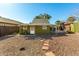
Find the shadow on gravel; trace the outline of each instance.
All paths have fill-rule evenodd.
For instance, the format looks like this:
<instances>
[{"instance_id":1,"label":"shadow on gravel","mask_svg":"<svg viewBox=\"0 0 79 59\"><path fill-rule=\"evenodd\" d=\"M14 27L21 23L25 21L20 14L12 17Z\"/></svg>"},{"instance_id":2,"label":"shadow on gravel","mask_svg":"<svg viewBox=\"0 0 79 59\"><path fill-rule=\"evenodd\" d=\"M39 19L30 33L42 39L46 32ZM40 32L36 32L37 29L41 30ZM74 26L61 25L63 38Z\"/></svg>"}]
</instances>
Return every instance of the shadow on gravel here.
<instances>
[{"instance_id":1,"label":"shadow on gravel","mask_svg":"<svg viewBox=\"0 0 79 59\"><path fill-rule=\"evenodd\" d=\"M16 36L14 35L8 35L0 37L0 40L2 40L12 37Z\"/></svg>"},{"instance_id":2,"label":"shadow on gravel","mask_svg":"<svg viewBox=\"0 0 79 59\"><path fill-rule=\"evenodd\" d=\"M55 34L51 34L39 35L25 35L25 37L26 37L30 40L34 39L32 40L39 40L37 39L42 40L52 40L52 37L58 37L63 36L67 36L66 33L55 33L57 34L53 33ZM26 38L26 40L27 40L27 39Z\"/></svg>"},{"instance_id":3,"label":"shadow on gravel","mask_svg":"<svg viewBox=\"0 0 79 59\"><path fill-rule=\"evenodd\" d=\"M52 35L54 37L66 36L69 36L65 34L67 33L57 33Z\"/></svg>"},{"instance_id":4,"label":"shadow on gravel","mask_svg":"<svg viewBox=\"0 0 79 59\"><path fill-rule=\"evenodd\" d=\"M23 38L27 40L52 40L54 36L55 37L66 36L67 36L66 33L62 32L64 33L59 32L59 33L48 34L40 35L21 35L17 37ZM0 37L0 40L2 40L16 36L17 35L8 35Z\"/></svg>"}]
</instances>

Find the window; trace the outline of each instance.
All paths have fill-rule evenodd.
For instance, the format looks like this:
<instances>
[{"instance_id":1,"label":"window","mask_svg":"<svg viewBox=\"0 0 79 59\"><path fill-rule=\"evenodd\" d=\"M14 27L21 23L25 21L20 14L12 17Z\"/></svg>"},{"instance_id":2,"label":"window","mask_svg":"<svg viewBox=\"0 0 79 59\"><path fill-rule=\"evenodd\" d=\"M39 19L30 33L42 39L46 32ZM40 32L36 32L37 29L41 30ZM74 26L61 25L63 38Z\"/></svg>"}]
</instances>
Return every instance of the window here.
<instances>
[{"instance_id":1,"label":"window","mask_svg":"<svg viewBox=\"0 0 79 59\"><path fill-rule=\"evenodd\" d=\"M24 28L23 26L23 30L27 30L27 29L26 25Z\"/></svg>"},{"instance_id":2,"label":"window","mask_svg":"<svg viewBox=\"0 0 79 59\"><path fill-rule=\"evenodd\" d=\"M47 26L42 26L42 29L47 30Z\"/></svg>"}]
</instances>

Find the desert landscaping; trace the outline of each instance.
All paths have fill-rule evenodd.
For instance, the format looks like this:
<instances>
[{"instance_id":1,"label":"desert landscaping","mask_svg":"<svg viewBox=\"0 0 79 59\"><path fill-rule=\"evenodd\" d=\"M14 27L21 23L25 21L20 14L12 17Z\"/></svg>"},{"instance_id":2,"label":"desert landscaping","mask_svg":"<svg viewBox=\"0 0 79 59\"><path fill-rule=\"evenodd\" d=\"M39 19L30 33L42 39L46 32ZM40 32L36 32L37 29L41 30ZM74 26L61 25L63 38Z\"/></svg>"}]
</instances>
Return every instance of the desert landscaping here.
<instances>
[{"instance_id":1,"label":"desert landscaping","mask_svg":"<svg viewBox=\"0 0 79 59\"><path fill-rule=\"evenodd\" d=\"M55 56L75 56L79 55L79 46L78 48L79 44L79 33L75 33L77 34L67 34L64 36L52 36L54 35L50 36L46 37L47 36L35 36L29 35L31 36L23 35L19 35L21 36L15 35L8 35L4 37L1 37L0 40L1 40L0 43L0 55L11 56L45 56L45 54L47 51L51 51ZM46 49L42 49L43 45L43 44L45 41L49 41L49 49L45 50Z\"/></svg>"},{"instance_id":2,"label":"desert landscaping","mask_svg":"<svg viewBox=\"0 0 79 59\"><path fill-rule=\"evenodd\" d=\"M12 4L16 6L13 6L7 7L2 9L2 6L1 8L2 10L1 11L2 15L0 15L0 56L79 56L79 12L78 14L79 10L79 4L63 4L63 7L62 4L54 4L50 3L52 4ZM74 9L78 9L78 11L77 11ZM6 17L5 14L7 15ZM9 13L7 14L5 13ZM10 16L9 14L10 13Z\"/></svg>"}]
</instances>

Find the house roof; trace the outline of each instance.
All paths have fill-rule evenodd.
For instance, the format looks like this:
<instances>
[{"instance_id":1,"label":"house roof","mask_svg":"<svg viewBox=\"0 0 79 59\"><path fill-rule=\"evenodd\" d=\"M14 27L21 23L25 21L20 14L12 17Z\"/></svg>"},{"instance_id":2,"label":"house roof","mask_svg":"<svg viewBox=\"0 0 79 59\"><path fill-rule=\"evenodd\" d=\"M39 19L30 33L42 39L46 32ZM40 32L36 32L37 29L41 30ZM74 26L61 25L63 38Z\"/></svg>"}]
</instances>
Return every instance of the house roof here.
<instances>
[{"instance_id":1,"label":"house roof","mask_svg":"<svg viewBox=\"0 0 79 59\"><path fill-rule=\"evenodd\" d=\"M64 25L70 25L72 23L65 22Z\"/></svg>"},{"instance_id":2,"label":"house roof","mask_svg":"<svg viewBox=\"0 0 79 59\"><path fill-rule=\"evenodd\" d=\"M43 25L52 26L52 24L28 24L32 26L33 25L42 26Z\"/></svg>"},{"instance_id":3,"label":"house roof","mask_svg":"<svg viewBox=\"0 0 79 59\"><path fill-rule=\"evenodd\" d=\"M21 22L10 19L3 17L0 16L0 22L8 23L15 24L23 24Z\"/></svg>"},{"instance_id":4,"label":"house roof","mask_svg":"<svg viewBox=\"0 0 79 59\"><path fill-rule=\"evenodd\" d=\"M22 24L20 25L27 26L45 26L43 25L48 26L54 26L51 24Z\"/></svg>"},{"instance_id":5,"label":"house roof","mask_svg":"<svg viewBox=\"0 0 79 59\"><path fill-rule=\"evenodd\" d=\"M53 25L49 23L47 19L34 19L31 24L28 25Z\"/></svg>"}]
</instances>

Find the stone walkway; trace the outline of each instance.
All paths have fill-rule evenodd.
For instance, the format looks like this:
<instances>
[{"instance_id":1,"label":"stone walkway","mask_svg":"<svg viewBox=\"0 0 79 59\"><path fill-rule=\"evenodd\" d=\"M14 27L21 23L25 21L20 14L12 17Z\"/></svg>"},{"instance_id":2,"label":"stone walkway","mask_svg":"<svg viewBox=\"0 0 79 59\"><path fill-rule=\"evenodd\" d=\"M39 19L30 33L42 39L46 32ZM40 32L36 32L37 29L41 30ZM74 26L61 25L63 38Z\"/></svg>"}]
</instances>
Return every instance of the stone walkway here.
<instances>
[{"instance_id":1,"label":"stone walkway","mask_svg":"<svg viewBox=\"0 0 79 59\"><path fill-rule=\"evenodd\" d=\"M45 55L48 56L55 56L55 55L50 49L50 43L49 45L50 41L51 40L45 40L43 43L42 49L45 50Z\"/></svg>"}]
</instances>

